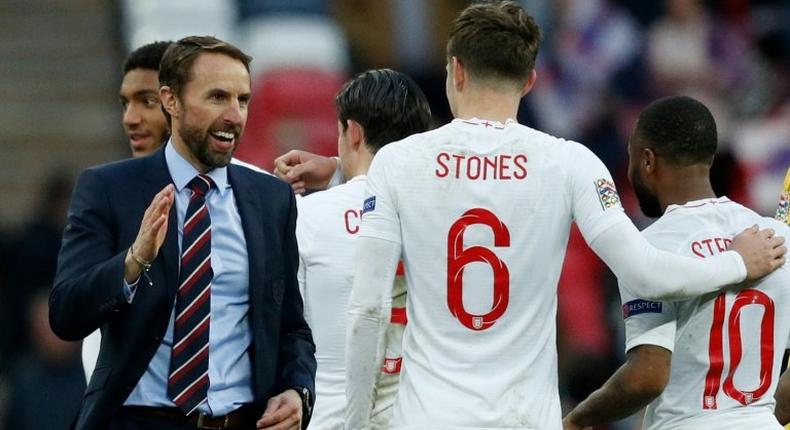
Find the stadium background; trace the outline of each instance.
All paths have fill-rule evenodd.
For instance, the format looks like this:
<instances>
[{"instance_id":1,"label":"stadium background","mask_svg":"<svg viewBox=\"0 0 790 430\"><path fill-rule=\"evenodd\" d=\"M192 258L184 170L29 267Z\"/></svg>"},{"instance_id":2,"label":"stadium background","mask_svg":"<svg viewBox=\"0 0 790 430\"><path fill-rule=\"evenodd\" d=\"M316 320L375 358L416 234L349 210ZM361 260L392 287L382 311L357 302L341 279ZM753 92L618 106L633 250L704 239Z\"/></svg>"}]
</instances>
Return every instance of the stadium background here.
<instances>
[{"instance_id":1,"label":"stadium background","mask_svg":"<svg viewBox=\"0 0 790 430\"><path fill-rule=\"evenodd\" d=\"M83 167L129 156L117 96L123 58L129 50L153 40L176 39L189 34L212 34L236 43L253 56L253 103L239 157L270 170L272 157L293 147L334 154L336 129L332 98L341 83L355 73L373 67L392 67L414 76L430 98L437 126L450 120L444 93L444 44L452 18L470 2L457 0L5 0L0 3L0 140L2 155L0 206L0 429L65 429L78 407L84 385L77 344L58 341L48 328L46 304L73 178ZM522 0L522 4L536 17L544 31L535 90L522 101L519 122L587 144L612 170L628 211L641 227L649 222L640 215L625 175L627 136L639 110L654 97L681 93L695 96L710 106L719 124L720 148L713 175L716 189L768 216L773 213L790 156L790 82L787 78L790 41L790 2L777 0L752 1ZM572 235L560 288L559 337L561 393L566 407L595 389L623 359L621 317L615 281L577 234ZM634 418L609 428L638 429Z\"/></svg>"}]
</instances>

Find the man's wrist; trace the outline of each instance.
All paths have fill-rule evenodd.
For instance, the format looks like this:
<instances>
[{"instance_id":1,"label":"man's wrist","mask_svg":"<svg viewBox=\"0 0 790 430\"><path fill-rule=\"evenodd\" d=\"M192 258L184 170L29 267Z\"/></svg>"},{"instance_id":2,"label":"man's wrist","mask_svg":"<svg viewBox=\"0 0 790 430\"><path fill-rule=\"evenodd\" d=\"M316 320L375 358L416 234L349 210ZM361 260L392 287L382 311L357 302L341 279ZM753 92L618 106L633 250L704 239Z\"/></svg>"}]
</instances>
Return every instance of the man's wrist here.
<instances>
[{"instance_id":1,"label":"man's wrist","mask_svg":"<svg viewBox=\"0 0 790 430\"><path fill-rule=\"evenodd\" d=\"M124 261L124 279L127 283L131 284L140 278L141 275L144 268L136 261L132 254L132 248L130 247L127 251Z\"/></svg>"},{"instance_id":2,"label":"man's wrist","mask_svg":"<svg viewBox=\"0 0 790 430\"><path fill-rule=\"evenodd\" d=\"M313 405L311 392L307 387L296 386L292 388L299 396L302 402L302 419L304 423L312 414L312 407Z\"/></svg>"}]
</instances>

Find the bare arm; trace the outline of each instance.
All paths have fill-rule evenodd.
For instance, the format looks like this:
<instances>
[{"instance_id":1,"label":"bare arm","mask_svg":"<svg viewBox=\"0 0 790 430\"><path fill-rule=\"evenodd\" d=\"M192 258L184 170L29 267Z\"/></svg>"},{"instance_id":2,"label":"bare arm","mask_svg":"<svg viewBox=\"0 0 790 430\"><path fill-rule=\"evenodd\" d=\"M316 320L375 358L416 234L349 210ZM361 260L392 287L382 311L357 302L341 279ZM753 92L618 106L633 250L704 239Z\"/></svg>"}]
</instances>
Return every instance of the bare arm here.
<instances>
[{"instance_id":1,"label":"bare arm","mask_svg":"<svg viewBox=\"0 0 790 430\"><path fill-rule=\"evenodd\" d=\"M640 345L628 351L626 363L619 368L602 387L594 392L569 413L563 421L566 429L574 429L603 424L633 415L660 395L668 382L671 368L671 352L661 347L650 345Z\"/></svg>"}]
</instances>

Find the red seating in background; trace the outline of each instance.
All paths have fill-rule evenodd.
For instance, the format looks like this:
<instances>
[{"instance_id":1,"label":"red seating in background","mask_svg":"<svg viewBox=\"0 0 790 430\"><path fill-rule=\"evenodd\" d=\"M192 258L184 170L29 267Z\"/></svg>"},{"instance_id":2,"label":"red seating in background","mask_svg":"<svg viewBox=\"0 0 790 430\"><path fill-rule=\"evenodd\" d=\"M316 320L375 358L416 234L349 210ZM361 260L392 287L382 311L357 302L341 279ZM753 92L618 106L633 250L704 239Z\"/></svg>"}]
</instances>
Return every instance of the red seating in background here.
<instances>
[{"instance_id":1,"label":"red seating in background","mask_svg":"<svg viewBox=\"0 0 790 430\"><path fill-rule=\"evenodd\" d=\"M344 78L339 74L311 68L282 68L268 71L258 76L253 82L253 96L250 103L247 124L235 157L270 171L275 158L291 149L301 149L324 155L337 155L337 119L334 104L334 98L344 82Z\"/></svg>"}]
</instances>

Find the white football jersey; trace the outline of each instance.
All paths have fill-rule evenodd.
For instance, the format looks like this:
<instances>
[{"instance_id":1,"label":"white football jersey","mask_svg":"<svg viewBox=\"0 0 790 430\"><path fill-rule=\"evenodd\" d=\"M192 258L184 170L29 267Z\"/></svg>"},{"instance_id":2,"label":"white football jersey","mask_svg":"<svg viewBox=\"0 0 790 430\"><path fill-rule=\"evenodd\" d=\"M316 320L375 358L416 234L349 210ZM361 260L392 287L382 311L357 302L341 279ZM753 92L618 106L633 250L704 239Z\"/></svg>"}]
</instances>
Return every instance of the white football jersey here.
<instances>
[{"instance_id":1,"label":"white football jersey","mask_svg":"<svg viewBox=\"0 0 790 430\"><path fill-rule=\"evenodd\" d=\"M357 176L346 183L297 200L298 210L296 233L300 257L300 264L298 276L305 307L305 317L311 328L316 346L317 371L316 378L316 400L309 428L313 430L343 429L346 399L345 386L345 335L348 303L353 281L356 252L356 238L360 225L363 199L366 180L365 176ZM374 416L379 428L385 428L390 417L397 389L401 365L401 343L406 316L405 312L406 290L402 279L396 279L396 286L393 293L393 321L386 333L387 350L379 379L382 387L376 399Z\"/></svg>"},{"instance_id":2,"label":"white football jersey","mask_svg":"<svg viewBox=\"0 0 790 430\"><path fill-rule=\"evenodd\" d=\"M612 225L627 221L608 170L597 157L580 144L559 139L509 120L504 124L490 121L457 119L446 126L390 144L378 152L369 171L361 235L401 243L409 294L407 310L410 319L404 334L402 379L390 428L453 429L489 428L562 429L558 390L555 329L556 291L571 223L575 220L589 243Z\"/></svg>"},{"instance_id":3,"label":"white football jersey","mask_svg":"<svg viewBox=\"0 0 790 430\"><path fill-rule=\"evenodd\" d=\"M648 406L644 421L644 430L671 429L782 429L774 417L774 393L782 370L780 366L786 348L790 347L790 265L786 265L747 289L733 288L725 293L710 293L691 300L665 303L642 300L632 294L626 284L620 286L626 330L626 351L643 344L662 346L672 352L670 381L663 394ZM775 229L778 236L790 237L790 229L775 220L763 217L725 197L688 202L683 206L670 205L662 217L644 231L645 237L657 248L702 259L723 252L737 233L754 224Z\"/></svg>"}]
</instances>

